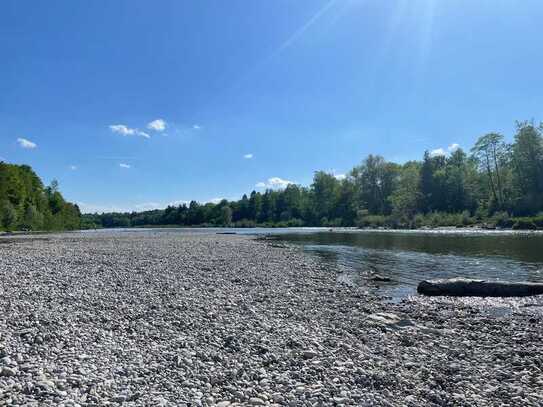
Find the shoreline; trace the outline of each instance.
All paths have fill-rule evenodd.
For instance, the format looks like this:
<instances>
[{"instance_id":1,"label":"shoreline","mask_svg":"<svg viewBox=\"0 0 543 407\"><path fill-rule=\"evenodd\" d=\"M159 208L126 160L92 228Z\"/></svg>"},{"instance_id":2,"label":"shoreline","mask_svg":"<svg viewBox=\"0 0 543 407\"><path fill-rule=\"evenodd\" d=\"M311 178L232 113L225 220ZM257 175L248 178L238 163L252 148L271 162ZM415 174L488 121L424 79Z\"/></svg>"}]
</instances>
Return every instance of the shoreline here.
<instances>
[{"instance_id":1,"label":"shoreline","mask_svg":"<svg viewBox=\"0 0 543 407\"><path fill-rule=\"evenodd\" d=\"M413 405L540 405L543 401L542 367L540 355L543 296L520 299L477 299L412 297L393 305L360 286L344 285L338 279L339 271L302 252L300 248L288 244L278 245L249 236L167 232L152 236L135 232L113 232L105 234L55 234L46 240L21 236L15 244L0 244L0 289L0 405L35 403L96 406L194 405L208 406L269 405Z\"/></svg>"},{"instance_id":2,"label":"shoreline","mask_svg":"<svg viewBox=\"0 0 543 407\"><path fill-rule=\"evenodd\" d=\"M146 227L110 228L85 229L64 231L14 231L10 232L0 231L0 238L47 235L70 234L101 233L113 233L146 232L155 230L170 231L181 230L187 232L197 232L223 234L232 234L232 232L239 235L264 235L286 234L294 232L313 233L393 233L416 234L485 235L539 235L543 234L543 230L519 230L502 228L490 229L476 226L466 227L445 227L409 229L377 228L339 227L263 227L248 228L228 227L207 227L159 226Z\"/></svg>"}]
</instances>

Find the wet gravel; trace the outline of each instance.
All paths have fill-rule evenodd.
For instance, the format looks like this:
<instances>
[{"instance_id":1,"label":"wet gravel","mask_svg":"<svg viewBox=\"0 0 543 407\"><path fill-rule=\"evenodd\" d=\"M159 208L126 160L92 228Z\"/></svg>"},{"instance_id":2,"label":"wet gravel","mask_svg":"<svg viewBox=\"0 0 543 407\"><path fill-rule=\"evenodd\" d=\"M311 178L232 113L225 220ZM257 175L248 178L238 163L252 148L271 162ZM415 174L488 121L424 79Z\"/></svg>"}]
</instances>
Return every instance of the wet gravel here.
<instances>
[{"instance_id":1,"label":"wet gravel","mask_svg":"<svg viewBox=\"0 0 543 407\"><path fill-rule=\"evenodd\" d=\"M342 284L337 271L296 247L239 236L159 232L115 233L110 232L9 238L0 245L0 406L120 406L190 406L281 405L294 406L363 405L404 406L543 406L542 297L494 300L411 297L398 304L389 304L364 287Z\"/></svg>"}]
</instances>

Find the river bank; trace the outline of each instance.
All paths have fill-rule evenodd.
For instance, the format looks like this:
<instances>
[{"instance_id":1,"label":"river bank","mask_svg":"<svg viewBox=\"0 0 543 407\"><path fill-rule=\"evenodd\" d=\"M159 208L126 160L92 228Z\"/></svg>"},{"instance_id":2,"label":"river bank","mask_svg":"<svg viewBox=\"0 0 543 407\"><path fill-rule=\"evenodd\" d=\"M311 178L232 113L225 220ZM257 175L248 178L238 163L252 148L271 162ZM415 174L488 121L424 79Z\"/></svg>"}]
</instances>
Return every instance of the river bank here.
<instances>
[{"instance_id":1,"label":"river bank","mask_svg":"<svg viewBox=\"0 0 543 407\"><path fill-rule=\"evenodd\" d=\"M541 405L543 401L543 359L538 351L543 339L541 309L542 297L515 299L459 299L412 297L397 304L388 304L364 287L341 284L337 270L285 242L256 240L252 237L198 233L178 234L152 230L144 233L123 232L17 236L0 245L0 405L162 406L191 405L390 405Z\"/></svg>"}]
</instances>

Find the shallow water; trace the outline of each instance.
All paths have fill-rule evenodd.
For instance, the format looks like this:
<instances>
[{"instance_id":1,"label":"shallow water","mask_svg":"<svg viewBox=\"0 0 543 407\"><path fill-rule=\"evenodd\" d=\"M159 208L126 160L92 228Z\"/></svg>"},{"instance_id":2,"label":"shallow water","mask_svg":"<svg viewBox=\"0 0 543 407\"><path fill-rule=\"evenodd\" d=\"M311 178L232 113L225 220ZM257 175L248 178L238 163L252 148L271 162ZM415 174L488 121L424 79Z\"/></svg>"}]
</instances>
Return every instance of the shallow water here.
<instances>
[{"instance_id":1,"label":"shallow water","mask_svg":"<svg viewBox=\"0 0 543 407\"><path fill-rule=\"evenodd\" d=\"M349 284L363 284L394 300L398 300L416 292L416 286L421 280L428 279L462 277L493 280L543 282L543 233L526 233L470 231L428 231L406 232L384 231L352 231L350 232L317 232L309 234L294 233L281 235L279 239L303 246L304 250L335 266L342 272L338 281ZM375 282L370 279L376 275L390 279L390 282Z\"/></svg>"}]
</instances>

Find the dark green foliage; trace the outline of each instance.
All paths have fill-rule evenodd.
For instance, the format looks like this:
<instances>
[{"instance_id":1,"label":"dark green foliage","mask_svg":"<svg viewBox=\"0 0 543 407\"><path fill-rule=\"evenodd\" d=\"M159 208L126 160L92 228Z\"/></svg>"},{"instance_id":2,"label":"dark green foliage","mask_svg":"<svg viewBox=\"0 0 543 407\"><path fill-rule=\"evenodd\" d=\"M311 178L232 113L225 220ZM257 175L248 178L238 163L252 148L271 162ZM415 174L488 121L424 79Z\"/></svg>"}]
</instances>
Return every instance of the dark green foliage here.
<instances>
[{"instance_id":1,"label":"dark green foliage","mask_svg":"<svg viewBox=\"0 0 543 407\"><path fill-rule=\"evenodd\" d=\"M262 226L347 226L409 228L420 227L463 227L478 224L502 228L543 228L543 216L535 214L543 211L543 127L527 122L517 123L517 132L512 145L506 143L503 136L497 133L489 133L478 139L469 156L459 148L446 155L432 155L426 151L421 162L411 161L401 165L388 162L381 156L370 155L351 171L345 179L339 180L332 174L321 171L316 172L310 188L291 184L282 190L268 190L262 193L254 191L237 202L226 202L201 204L194 201L187 205L139 213L84 215L84 226L115 227L158 225L173 225L184 226L207 225L247 227ZM23 198L18 196L19 186L16 185L7 192L15 208ZM53 212L57 206L54 188L50 187L48 202ZM31 223L33 211L28 209L28 218Z\"/></svg>"},{"instance_id":2,"label":"dark green foliage","mask_svg":"<svg viewBox=\"0 0 543 407\"><path fill-rule=\"evenodd\" d=\"M13 205L9 200L4 200L0 209L2 215L0 221L4 229L9 231L15 229L17 222L17 213Z\"/></svg>"},{"instance_id":3,"label":"dark green foliage","mask_svg":"<svg viewBox=\"0 0 543 407\"><path fill-rule=\"evenodd\" d=\"M0 229L9 231L14 230L72 230L80 228L81 215L78 206L65 201L58 189L58 183L54 180L50 186L45 188L40 179L28 165L16 165L0 162Z\"/></svg>"},{"instance_id":4,"label":"dark green foliage","mask_svg":"<svg viewBox=\"0 0 543 407\"><path fill-rule=\"evenodd\" d=\"M531 218L517 218L515 222L512 227L515 230L535 230L537 229L537 225L533 222Z\"/></svg>"},{"instance_id":5,"label":"dark green foliage","mask_svg":"<svg viewBox=\"0 0 543 407\"><path fill-rule=\"evenodd\" d=\"M529 214L541 209L541 204L543 201L543 145L541 133L543 129L541 125L537 127L531 123L525 122L523 123L517 123L517 133L515 136L515 142L512 147L512 151L513 165L512 164L514 185L517 191L515 205L517 209L517 213L525 214Z\"/></svg>"}]
</instances>

